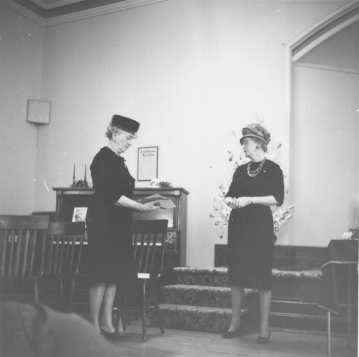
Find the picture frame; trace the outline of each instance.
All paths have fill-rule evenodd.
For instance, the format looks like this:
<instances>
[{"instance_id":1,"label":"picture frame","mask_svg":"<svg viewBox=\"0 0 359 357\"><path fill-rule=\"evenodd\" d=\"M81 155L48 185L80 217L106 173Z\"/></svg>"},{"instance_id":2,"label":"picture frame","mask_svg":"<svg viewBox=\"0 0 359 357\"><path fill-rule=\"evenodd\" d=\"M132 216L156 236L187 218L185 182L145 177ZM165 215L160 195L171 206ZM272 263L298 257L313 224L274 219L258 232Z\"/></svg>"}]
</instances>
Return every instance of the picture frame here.
<instances>
[{"instance_id":1,"label":"picture frame","mask_svg":"<svg viewBox=\"0 0 359 357\"><path fill-rule=\"evenodd\" d=\"M158 154L159 150L158 146L147 146L143 147L138 147L137 152L137 181L150 181L158 178Z\"/></svg>"}]
</instances>

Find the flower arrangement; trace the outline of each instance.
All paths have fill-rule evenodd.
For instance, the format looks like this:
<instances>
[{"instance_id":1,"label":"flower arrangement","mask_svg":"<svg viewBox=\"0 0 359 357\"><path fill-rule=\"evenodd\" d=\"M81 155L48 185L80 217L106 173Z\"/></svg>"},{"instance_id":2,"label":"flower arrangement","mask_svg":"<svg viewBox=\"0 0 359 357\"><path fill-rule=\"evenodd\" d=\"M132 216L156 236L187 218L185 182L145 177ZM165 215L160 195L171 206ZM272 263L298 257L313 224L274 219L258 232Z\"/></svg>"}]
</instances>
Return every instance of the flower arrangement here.
<instances>
[{"instance_id":1,"label":"flower arrangement","mask_svg":"<svg viewBox=\"0 0 359 357\"><path fill-rule=\"evenodd\" d=\"M217 192L213 198L212 208L209 217L213 220L213 224L218 236L222 239L225 235L227 228L229 216L231 210L225 202L225 197L229 183L225 184L221 183L217 188ZM279 232L280 230L288 221L293 215L294 210L294 206L285 203L280 207L276 207L272 208L273 213L274 229L275 232ZM234 172L237 167L248 162L248 161L238 144L239 138L236 132L232 131L235 140L234 141L239 150L237 153L235 149L226 149L227 160L227 164L230 165L232 173ZM288 176L286 168L281 163L281 157L282 143L276 143L272 141L272 143L267 154L268 158L280 164L281 166L283 171L285 188L285 194L287 197L288 191Z\"/></svg>"}]
</instances>

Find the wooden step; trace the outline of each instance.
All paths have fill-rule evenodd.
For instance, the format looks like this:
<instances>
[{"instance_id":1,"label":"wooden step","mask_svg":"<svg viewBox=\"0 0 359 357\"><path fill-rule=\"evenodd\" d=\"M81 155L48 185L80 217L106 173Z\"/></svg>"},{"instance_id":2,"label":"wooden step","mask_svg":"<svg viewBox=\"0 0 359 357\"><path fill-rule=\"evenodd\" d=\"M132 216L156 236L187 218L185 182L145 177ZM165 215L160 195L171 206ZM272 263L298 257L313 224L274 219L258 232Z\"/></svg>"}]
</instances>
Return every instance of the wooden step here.
<instances>
[{"instance_id":1,"label":"wooden step","mask_svg":"<svg viewBox=\"0 0 359 357\"><path fill-rule=\"evenodd\" d=\"M221 333L229 326L231 315L231 309L225 308L167 304L160 304L160 311L165 328L171 328ZM272 312L270 316L270 325L275 328L315 331L320 331L324 332L326 329L326 319L325 315L298 314L294 313ZM346 328L344 318L335 316L333 326L335 332L344 332ZM247 324L251 323L247 310L243 310L243 323Z\"/></svg>"},{"instance_id":2,"label":"wooden step","mask_svg":"<svg viewBox=\"0 0 359 357\"><path fill-rule=\"evenodd\" d=\"M160 304L160 311L165 328L171 328L211 332L223 332L229 326L231 315L231 310L224 308L182 305L170 304ZM245 319L246 311L243 309L243 319Z\"/></svg>"},{"instance_id":3,"label":"wooden step","mask_svg":"<svg viewBox=\"0 0 359 357\"><path fill-rule=\"evenodd\" d=\"M162 288L162 302L168 304L203 306L231 308L231 290L229 287L196 285L178 284L167 285ZM295 313L313 315L322 315L322 311L317 308L313 304L297 300L288 300L278 299L274 297L272 301L271 311L275 312L290 313ZM244 305L247 309L247 303L252 299L258 299L257 292L251 289L245 289L246 297Z\"/></svg>"},{"instance_id":4,"label":"wooden step","mask_svg":"<svg viewBox=\"0 0 359 357\"><path fill-rule=\"evenodd\" d=\"M162 288L162 300L164 303L171 304L185 305L202 306L226 308L231 308L231 290L229 287L217 286L194 285L182 284L175 284L173 285L167 285ZM246 289L246 297L255 292L250 289Z\"/></svg>"},{"instance_id":5,"label":"wooden step","mask_svg":"<svg viewBox=\"0 0 359 357\"><path fill-rule=\"evenodd\" d=\"M301 270L289 270L273 269L272 292L274 296L291 300L291 299L295 299L312 302L320 300L321 292L321 287L322 275L321 270L317 269ZM188 267L178 267L174 269L175 273L175 284L192 285L217 286L228 287L229 285L227 270L225 267L208 269L196 269Z\"/></svg>"}]
</instances>

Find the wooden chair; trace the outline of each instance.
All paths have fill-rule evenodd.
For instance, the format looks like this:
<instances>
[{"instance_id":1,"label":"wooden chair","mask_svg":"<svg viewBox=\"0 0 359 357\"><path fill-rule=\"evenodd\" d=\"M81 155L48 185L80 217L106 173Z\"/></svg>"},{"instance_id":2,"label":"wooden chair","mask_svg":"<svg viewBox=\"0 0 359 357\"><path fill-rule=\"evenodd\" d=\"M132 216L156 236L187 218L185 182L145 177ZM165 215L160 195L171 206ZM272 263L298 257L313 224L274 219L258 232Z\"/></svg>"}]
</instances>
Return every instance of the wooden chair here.
<instances>
[{"instance_id":1,"label":"wooden chair","mask_svg":"<svg viewBox=\"0 0 359 357\"><path fill-rule=\"evenodd\" d=\"M83 247L86 242L85 235L85 222L79 222L68 223L62 222L50 222L48 230L48 236L47 241L44 273L43 276L47 278L55 278L59 283L59 291L62 304L67 310L71 310L76 278L80 271L80 266L83 253Z\"/></svg>"},{"instance_id":2,"label":"wooden chair","mask_svg":"<svg viewBox=\"0 0 359 357\"><path fill-rule=\"evenodd\" d=\"M159 311L159 303L160 281L163 271L164 266L165 250L164 244L167 233L168 220L139 220L134 222L133 229L133 243L134 255L138 271L137 275L138 279L141 284L141 309L142 331L142 337L144 341L146 337L146 329L147 311L149 307L148 300L148 296L155 299L151 306L156 310L159 321L159 327L162 334L164 331L162 321Z\"/></svg>"},{"instance_id":3,"label":"wooden chair","mask_svg":"<svg viewBox=\"0 0 359 357\"><path fill-rule=\"evenodd\" d=\"M49 222L49 218L45 216L30 216L0 215L0 278L4 281L9 282L14 284L28 280L33 282L33 298L36 303L39 302L39 291L38 282L43 274L44 268L44 255L46 243L46 235ZM9 291L3 291L3 298L14 298L19 294Z\"/></svg>"}]
</instances>

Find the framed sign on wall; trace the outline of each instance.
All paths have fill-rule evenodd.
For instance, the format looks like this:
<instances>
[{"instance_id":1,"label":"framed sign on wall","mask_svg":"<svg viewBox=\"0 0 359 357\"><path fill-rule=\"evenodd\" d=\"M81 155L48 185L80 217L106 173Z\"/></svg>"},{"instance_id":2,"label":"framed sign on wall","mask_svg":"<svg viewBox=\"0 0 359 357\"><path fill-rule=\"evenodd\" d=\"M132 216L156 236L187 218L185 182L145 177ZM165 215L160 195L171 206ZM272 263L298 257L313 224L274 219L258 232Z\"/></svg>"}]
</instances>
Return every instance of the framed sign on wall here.
<instances>
[{"instance_id":1,"label":"framed sign on wall","mask_svg":"<svg viewBox=\"0 0 359 357\"><path fill-rule=\"evenodd\" d=\"M158 146L148 146L146 147L139 147L137 153L137 181L150 181L154 179L158 178Z\"/></svg>"}]
</instances>

